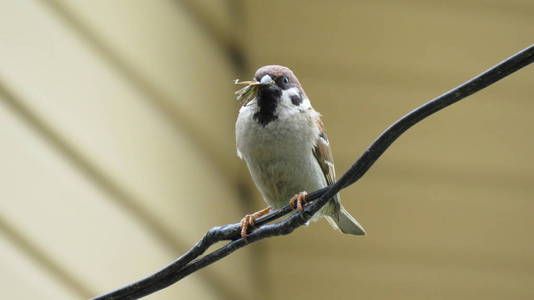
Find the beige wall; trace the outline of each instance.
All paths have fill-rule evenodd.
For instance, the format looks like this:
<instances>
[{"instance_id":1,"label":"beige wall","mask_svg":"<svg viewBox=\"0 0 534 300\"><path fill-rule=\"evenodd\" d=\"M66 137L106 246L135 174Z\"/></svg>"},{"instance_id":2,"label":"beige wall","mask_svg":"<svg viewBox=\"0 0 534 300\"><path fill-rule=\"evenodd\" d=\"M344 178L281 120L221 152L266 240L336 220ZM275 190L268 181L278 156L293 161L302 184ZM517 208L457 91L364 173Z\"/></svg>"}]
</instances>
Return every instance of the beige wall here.
<instances>
[{"instance_id":1,"label":"beige wall","mask_svg":"<svg viewBox=\"0 0 534 300\"><path fill-rule=\"evenodd\" d=\"M76 1L11 1L1 3L0 94L1 183L0 219L2 240L1 262L13 267L3 268L3 295L20 295L18 299L29 299L38 294L47 295L52 299L86 298L122 285L158 269L183 252L211 226L237 221L244 212L240 207L235 181L236 159L231 136L235 105L217 96L221 94L232 98L232 68L213 42L202 33L194 21L174 1ZM249 293L249 251L244 250L235 257L184 282L178 287L156 295L154 299L185 298L220 299L222 295L243 296ZM243 282L245 287L237 289L236 282ZM9 268L20 273L11 277ZM17 264L26 266L18 271Z\"/></svg>"},{"instance_id":2,"label":"beige wall","mask_svg":"<svg viewBox=\"0 0 534 300\"><path fill-rule=\"evenodd\" d=\"M268 241L270 283L273 300L290 294L297 299L329 299L337 294L342 299L532 299L534 295L534 217L534 143L532 138L534 102L534 66L530 66L483 91L445 110L416 126L397 141L361 181L341 194L345 205L368 230L368 237L355 239L332 232L327 224L317 224L299 231L290 237ZM375 137L393 121L422 103L452 88L534 42L534 2L528 1L340 1L334 6L320 1L251 1L247 11L249 24L247 34L243 35L253 67L270 63L287 64L295 70L318 111L323 112L339 173L345 170ZM301 278L294 284L292 278Z\"/></svg>"},{"instance_id":3,"label":"beige wall","mask_svg":"<svg viewBox=\"0 0 534 300\"><path fill-rule=\"evenodd\" d=\"M212 226L235 222L246 212L263 207L243 165L235 156L233 129L237 106L233 99L232 79L250 77L257 66L274 63L287 65L295 70L317 110L323 113L339 173L343 171L383 129L407 111L457 85L533 42L534 6L529 0L499 1L339 1L334 4L321 1L95 1L21 0L0 2L0 278L3 296L12 299L84 299L138 279L175 259ZM287 237L272 239L240 252L147 299L333 299L532 299L534 295L534 240L531 235L534 189L532 126L534 66L529 67L419 124L399 140L360 182L342 193L346 208L359 218L370 234L365 239L342 236L320 221ZM250 64L243 74L231 60L226 47L235 41Z\"/></svg>"}]
</instances>

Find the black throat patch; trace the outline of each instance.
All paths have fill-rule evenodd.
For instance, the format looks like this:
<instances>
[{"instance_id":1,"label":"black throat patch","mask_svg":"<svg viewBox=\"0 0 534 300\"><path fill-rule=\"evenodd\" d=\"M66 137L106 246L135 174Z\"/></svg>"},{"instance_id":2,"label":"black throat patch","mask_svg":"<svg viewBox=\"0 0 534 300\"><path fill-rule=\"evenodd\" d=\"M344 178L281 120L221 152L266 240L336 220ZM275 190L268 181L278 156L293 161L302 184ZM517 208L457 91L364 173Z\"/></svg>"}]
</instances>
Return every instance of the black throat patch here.
<instances>
[{"instance_id":1,"label":"black throat patch","mask_svg":"<svg viewBox=\"0 0 534 300\"><path fill-rule=\"evenodd\" d=\"M258 94L257 102L260 109L253 115L253 119L255 120L264 127L272 121L277 119L279 117L274 114L280 98L281 94L281 90L274 90L262 91L260 90Z\"/></svg>"}]
</instances>

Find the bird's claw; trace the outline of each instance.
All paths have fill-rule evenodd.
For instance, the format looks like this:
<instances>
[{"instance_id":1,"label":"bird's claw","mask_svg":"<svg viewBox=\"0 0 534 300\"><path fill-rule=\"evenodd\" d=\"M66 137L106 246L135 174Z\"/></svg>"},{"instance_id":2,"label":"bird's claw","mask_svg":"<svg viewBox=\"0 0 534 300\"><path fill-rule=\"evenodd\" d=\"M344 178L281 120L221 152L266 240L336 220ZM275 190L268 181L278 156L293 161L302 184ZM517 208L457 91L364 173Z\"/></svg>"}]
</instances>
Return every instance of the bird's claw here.
<instances>
[{"instance_id":1,"label":"bird's claw","mask_svg":"<svg viewBox=\"0 0 534 300\"><path fill-rule=\"evenodd\" d=\"M289 204L292 207L290 208L296 209L302 213L306 204L305 197L306 197L308 193L305 191L303 191L298 193L290 199Z\"/></svg>"},{"instance_id":2,"label":"bird's claw","mask_svg":"<svg viewBox=\"0 0 534 300\"><path fill-rule=\"evenodd\" d=\"M255 220L260 217L270 212L271 209L272 208L268 207L260 211L254 213L250 215L246 215L242 218L240 222L241 228L241 237L245 240L248 236L249 229L250 227L255 225Z\"/></svg>"},{"instance_id":3,"label":"bird's claw","mask_svg":"<svg viewBox=\"0 0 534 300\"><path fill-rule=\"evenodd\" d=\"M248 235L248 231L249 227L254 225L255 221L255 220L252 215L246 215L241 219L240 223L241 227L241 237L244 239L246 239Z\"/></svg>"}]
</instances>

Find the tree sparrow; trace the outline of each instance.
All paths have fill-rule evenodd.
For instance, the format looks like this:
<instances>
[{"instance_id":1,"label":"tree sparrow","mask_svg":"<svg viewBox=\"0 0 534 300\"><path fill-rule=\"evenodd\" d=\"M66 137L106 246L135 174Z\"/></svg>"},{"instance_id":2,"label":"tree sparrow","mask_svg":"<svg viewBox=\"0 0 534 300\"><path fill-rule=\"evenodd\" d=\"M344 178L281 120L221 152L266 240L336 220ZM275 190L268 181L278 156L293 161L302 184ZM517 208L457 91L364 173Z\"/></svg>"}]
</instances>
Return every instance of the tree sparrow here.
<instances>
[{"instance_id":1,"label":"tree sparrow","mask_svg":"<svg viewBox=\"0 0 534 300\"><path fill-rule=\"evenodd\" d=\"M236 133L237 155L245 161L253 180L269 207L250 215L246 215L241 221L241 236L246 239L249 226L254 224L255 219L269 212L271 208L277 209L289 204L302 212L306 190L313 191L334 183L335 173L331 149L319 113L313 109L308 98L295 75L289 68L276 65L268 65L258 69L255 74L255 81L236 83L248 85L235 93L243 100L236 123ZM346 234L365 235L364 229L342 206L338 193L319 211L312 217L312 221L323 217L335 228Z\"/></svg>"}]
</instances>

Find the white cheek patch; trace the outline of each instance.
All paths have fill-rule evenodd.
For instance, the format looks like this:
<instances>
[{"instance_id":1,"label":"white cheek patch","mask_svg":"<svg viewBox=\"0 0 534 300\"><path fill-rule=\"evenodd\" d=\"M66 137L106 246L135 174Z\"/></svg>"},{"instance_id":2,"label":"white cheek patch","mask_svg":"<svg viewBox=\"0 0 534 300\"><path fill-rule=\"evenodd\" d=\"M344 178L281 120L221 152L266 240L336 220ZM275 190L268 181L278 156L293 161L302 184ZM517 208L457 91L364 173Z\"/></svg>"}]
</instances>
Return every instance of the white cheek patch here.
<instances>
[{"instance_id":1,"label":"white cheek patch","mask_svg":"<svg viewBox=\"0 0 534 300\"><path fill-rule=\"evenodd\" d=\"M284 104L288 106L299 106L304 103L304 101L303 97L300 92L300 91L297 87L293 87L286 90L283 90L282 93L281 99Z\"/></svg>"},{"instance_id":2,"label":"white cheek patch","mask_svg":"<svg viewBox=\"0 0 534 300\"><path fill-rule=\"evenodd\" d=\"M299 96L299 89L297 87L293 87L286 90L282 90L282 98L284 98L288 99L292 96Z\"/></svg>"},{"instance_id":3,"label":"white cheek patch","mask_svg":"<svg viewBox=\"0 0 534 300\"><path fill-rule=\"evenodd\" d=\"M308 98L304 98L300 106L303 109L307 109L311 108L311 104Z\"/></svg>"}]
</instances>

